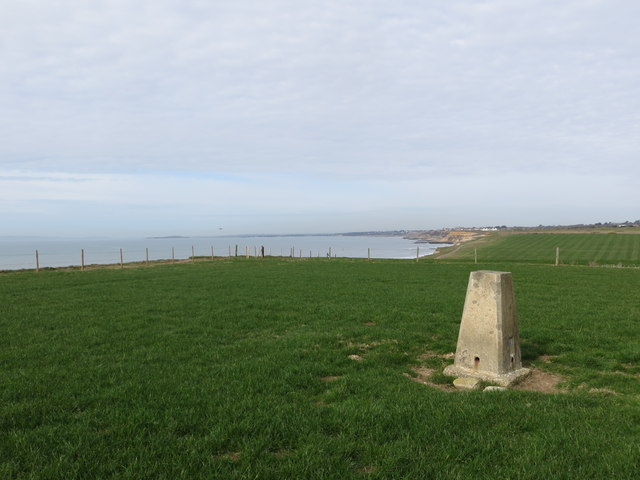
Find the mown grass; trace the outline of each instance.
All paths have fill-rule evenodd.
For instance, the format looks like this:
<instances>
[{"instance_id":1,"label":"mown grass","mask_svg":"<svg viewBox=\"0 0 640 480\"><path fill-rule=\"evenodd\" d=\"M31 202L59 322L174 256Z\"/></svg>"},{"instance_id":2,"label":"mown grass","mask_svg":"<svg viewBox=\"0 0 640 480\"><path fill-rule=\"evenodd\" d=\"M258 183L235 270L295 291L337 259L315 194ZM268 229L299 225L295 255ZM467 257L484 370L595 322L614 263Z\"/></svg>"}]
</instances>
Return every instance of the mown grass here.
<instances>
[{"instance_id":1,"label":"mown grass","mask_svg":"<svg viewBox=\"0 0 640 480\"><path fill-rule=\"evenodd\" d=\"M121 270L22 272L0 274L0 478L167 478L444 478L552 478L636 478L640 457L640 334L640 271L633 269L558 268L538 265L479 265L397 261L235 259ZM445 353L454 351L469 271L484 268L513 271L524 360L565 376L568 394L554 394L514 391L499 393L447 393L411 381L404 376L425 352ZM541 355L554 357L551 362L541 362ZM588 393L595 388L608 394Z\"/></svg>"},{"instance_id":2,"label":"mown grass","mask_svg":"<svg viewBox=\"0 0 640 480\"><path fill-rule=\"evenodd\" d=\"M473 261L476 253L479 262L513 262L554 264L556 257L556 248L560 249L560 263L566 265L611 265L634 266L640 265L640 234L592 233L516 233L497 233L491 238L476 242L471 242L447 256L447 259Z\"/></svg>"}]
</instances>

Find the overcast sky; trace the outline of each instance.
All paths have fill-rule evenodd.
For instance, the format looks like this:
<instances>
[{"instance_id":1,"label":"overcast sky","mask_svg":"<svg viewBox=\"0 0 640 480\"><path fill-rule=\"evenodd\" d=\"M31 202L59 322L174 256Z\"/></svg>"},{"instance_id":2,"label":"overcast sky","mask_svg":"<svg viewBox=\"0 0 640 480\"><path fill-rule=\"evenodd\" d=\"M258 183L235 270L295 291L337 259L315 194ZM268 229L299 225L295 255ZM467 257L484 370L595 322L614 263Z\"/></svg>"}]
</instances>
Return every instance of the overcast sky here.
<instances>
[{"instance_id":1,"label":"overcast sky","mask_svg":"<svg viewBox=\"0 0 640 480\"><path fill-rule=\"evenodd\" d=\"M0 235L191 235L257 233L296 233L435 228L459 226L564 224L640 219L640 3L636 0L468 0L318 0L0 0Z\"/></svg>"}]
</instances>

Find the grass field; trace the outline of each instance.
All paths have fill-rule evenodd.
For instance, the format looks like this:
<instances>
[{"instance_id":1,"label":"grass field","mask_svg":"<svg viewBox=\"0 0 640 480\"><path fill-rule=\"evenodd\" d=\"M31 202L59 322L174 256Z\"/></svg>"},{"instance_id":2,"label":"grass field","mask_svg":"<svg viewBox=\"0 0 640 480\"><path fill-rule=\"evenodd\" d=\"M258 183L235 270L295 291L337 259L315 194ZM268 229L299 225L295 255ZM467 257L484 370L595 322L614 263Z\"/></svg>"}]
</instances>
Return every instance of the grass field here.
<instances>
[{"instance_id":1,"label":"grass field","mask_svg":"<svg viewBox=\"0 0 640 480\"><path fill-rule=\"evenodd\" d=\"M640 462L640 270L524 265L338 260L228 259L194 264L118 270L21 272L0 274L0 478L34 479L317 478L399 478L486 479L636 478ZM434 383L445 381L439 373L449 361L437 355L454 351L469 271L486 268L513 271L524 361L539 370L562 375L565 393L511 392L446 392L410 380L416 366L435 368Z\"/></svg>"},{"instance_id":2,"label":"grass field","mask_svg":"<svg viewBox=\"0 0 640 480\"><path fill-rule=\"evenodd\" d=\"M614 265L635 266L640 265L640 234L592 233L513 233L509 232L496 234L488 238L484 238L476 242L471 242L452 252L446 258L466 261L473 260L476 249L479 261L486 262L514 262L555 264L556 248L560 248L560 263L572 265Z\"/></svg>"}]
</instances>

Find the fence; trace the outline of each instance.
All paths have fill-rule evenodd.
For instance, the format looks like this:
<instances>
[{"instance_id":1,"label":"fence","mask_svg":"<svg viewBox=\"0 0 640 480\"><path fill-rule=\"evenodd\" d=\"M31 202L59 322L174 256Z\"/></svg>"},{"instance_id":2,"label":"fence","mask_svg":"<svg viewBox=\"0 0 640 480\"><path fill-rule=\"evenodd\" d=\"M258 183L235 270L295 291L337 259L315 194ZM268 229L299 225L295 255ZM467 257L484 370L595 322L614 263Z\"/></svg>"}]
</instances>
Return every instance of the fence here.
<instances>
[{"instance_id":1,"label":"fence","mask_svg":"<svg viewBox=\"0 0 640 480\"><path fill-rule=\"evenodd\" d=\"M32 254L20 253L0 255L0 270L34 269L38 271L47 268L79 268L84 271L88 267L109 265L123 268L127 265L148 265L152 263L177 263L192 262L203 259L223 258L223 255L216 255L216 249L213 245L203 248L196 249L195 245L191 245L189 252L185 255L184 245L181 252L176 252L176 248L172 246L168 252L165 248L164 253L158 249L152 250L148 247L127 249L123 248L95 249L80 248L75 251L71 248L44 251L36 248ZM366 248L366 253L345 255L341 252L340 256L333 247L322 249L312 249L291 247L287 250L283 248L274 251L271 247L230 244L224 250L226 257L262 258L269 257L302 258L333 258L340 257L373 259L378 258L411 258L410 256L394 257L382 255L375 257L374 252L371 247ZM414 260L418 262L421 257L421 251L419 245L415 250Z\"/></svg>"}]
</instances>

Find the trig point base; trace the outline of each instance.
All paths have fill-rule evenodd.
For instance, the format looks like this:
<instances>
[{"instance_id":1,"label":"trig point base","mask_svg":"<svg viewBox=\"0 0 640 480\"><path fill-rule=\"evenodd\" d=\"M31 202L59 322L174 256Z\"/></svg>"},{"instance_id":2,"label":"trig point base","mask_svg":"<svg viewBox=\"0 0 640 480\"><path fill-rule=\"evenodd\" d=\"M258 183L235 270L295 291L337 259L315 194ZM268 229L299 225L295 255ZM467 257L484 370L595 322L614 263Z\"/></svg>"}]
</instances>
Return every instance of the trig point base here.
<instances>
[{"instance_id":1,"label":"trig point base","mask_svg":"<svg viewBox=\"0 0 640 480\"><path fill-rule=\"evenodd\" d=\"M471 272L462 317L454 364L445 368L444 373L451 376L476 378L505 386L513 385L530 373L530 369L522 368L519 336L511 272L477 271Z\"/></svg>"}]
</instances>

